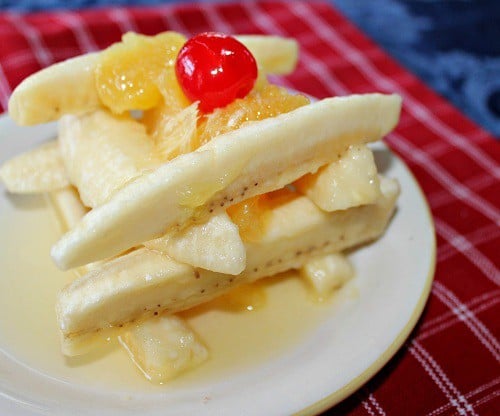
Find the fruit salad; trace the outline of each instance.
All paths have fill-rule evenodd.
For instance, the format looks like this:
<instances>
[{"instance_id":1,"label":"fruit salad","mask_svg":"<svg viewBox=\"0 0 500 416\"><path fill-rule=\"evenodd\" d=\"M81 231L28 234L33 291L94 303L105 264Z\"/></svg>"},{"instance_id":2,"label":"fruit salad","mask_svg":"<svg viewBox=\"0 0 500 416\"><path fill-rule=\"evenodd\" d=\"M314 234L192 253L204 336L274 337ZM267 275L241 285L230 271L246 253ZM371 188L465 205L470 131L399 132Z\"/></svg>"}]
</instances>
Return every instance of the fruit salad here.
<instances>
[{"instance_id":1,"label":"fruit salad","mask_svg":"<svg viewBox=\"0 0 500 416\"><path fill-rule=\"evenodd\" d=\"M104 339L116 336L147 379L160 384L209 359L209 351L178 313L218 298L229 302L242 296L250 283L295 268L319 296L328 297L355 274L343 251L380 238L394 212L399 191L397 181L379 175L368 143L381 140L398 122L402 99L396 95L370 94L328 98L313 102L306 96L269 83L268 74L286 75L295 69L299 48L294 40L269 36L230 36L218 33L201 33L189 39L178 33L166 32L151 37L127 32L121 41L100 52L84 55L53 65L27 78L16 88L9 102L9 115L21 126L58 120L58 137L0 166L0 178L10 193L47 193L64 232L50 252L58 268L74 271L75 279L58 294L56 312L65 356L83 355L99 347Z\"/></svg>"}]
</instances>

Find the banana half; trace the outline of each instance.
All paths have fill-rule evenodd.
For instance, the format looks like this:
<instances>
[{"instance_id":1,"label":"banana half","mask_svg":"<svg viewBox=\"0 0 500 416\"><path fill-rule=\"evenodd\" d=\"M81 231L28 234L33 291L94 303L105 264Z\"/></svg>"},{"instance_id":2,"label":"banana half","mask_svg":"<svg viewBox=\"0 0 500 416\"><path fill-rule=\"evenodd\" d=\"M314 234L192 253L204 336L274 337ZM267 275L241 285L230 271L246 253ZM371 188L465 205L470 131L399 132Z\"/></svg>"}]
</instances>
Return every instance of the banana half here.
<instances>
[{"instance_id":1,"label":"banana half","mask_svg":"<svg viewBox=\"0 0 500 416\"><path fill-rule=\"evenodd\" d=\"M62 290L58 297L56 309L60 328L63 335L63 351L69 354L83 353L85 342L94 337L101 337L111 328L119 328L133 322L139 322L165 312L174 313L208 301L243 283L248 283L286 270L299 268L314 256L337 252L368 242L380 236L386 227L394 210L399 188L395 180L381 178L381 196L372 204L329 213L322 211L306 197L297 196L274 208L269 218L265 233L259 242L245 244L247 256L246 269L236 276L213 272L180 263L159 252L142 248L102 264L76 280Z\"/></svg>"},{"instance_id":2,"label":"banana half","mask_svg":"<svg viewBox=\"0 0 500 416\"><path fill-rule=\"evenodd\" d=\"M144 242L161 236L169 229L178 229L224 210L229 206L248 198L278 189L338 158L349 146L378 140L392 130L399 118L401 99L398 95L367 94L325 99L273 118L247 124L239 129L217 137L194 152L182 155L150 172L136 178L118 191L105 203L89 212L77 226L62 237L54 246L51 253L57 265L64 269L111 257Z\"/></svg>"},{"instance_id":3,"label":"banana half","mask_svg":"<svg viewBox=\"0 0 500 416\"><path fill-rule=\"evenodd\" d=\"M56 64L42 70L26 78L15 90L10 98L8 106L9 114L14 121L21 125L33 125L57 120L65 114L80 114L101 109L103 105L100 100L94 75L94 71L99 62L100 52L79 56ZM236 36L252 53L261 69L265 72L280 75L288 74L295 68L298 56L298 45L295 40L274 36L244 35Z\"/></svg>"}]
</instances>

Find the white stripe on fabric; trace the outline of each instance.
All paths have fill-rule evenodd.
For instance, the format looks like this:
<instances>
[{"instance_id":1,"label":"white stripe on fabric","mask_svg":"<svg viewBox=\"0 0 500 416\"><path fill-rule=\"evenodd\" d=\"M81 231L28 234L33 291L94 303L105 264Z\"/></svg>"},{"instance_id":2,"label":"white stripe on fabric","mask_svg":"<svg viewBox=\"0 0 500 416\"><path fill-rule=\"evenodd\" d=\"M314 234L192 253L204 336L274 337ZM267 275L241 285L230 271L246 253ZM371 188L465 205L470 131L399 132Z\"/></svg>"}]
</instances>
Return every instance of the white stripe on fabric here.
<instances>
[{"instance_id":1,"label":"white stripe on fabric","mask_svg":"<svg viewBox=\"0 0 500 416\"><path fill-rule=\"evenodd\" d=\"M43 68L51 65L54 61L49 49L47 48L39 31L25 20L21 14L10 13L6 13L5 16L19 31L24 36L30 47L31 51L34 55L39 65Z\"/></svg>"},{"instance_id":2,"label":"white stripe on fabric","mask_svg":"<svg viewBox=\"0 0 500 416\"><path fill-rule=\"evenodd\" d=\"M301 2L290 2L289 10L300 18L326 42L340 51L344 57L348 60L368 79L380 88L388 92L399 92L404 98L406 108L412 113L414 117L422 122L442 138L454 146L461 149L495 177L500 179L500 166L488 155L475 146L471 146L469 140L445 124L407 91L403 89L389 77L382 73L358 50L331 28L312 8Z\"/></svg>"},{"instance_id":3,"label":"white stripe on fabric","mask_svg":"<svg viewBox=\"0 0 500 416\"><path fill-rule=\"evenodd\" d=\"M224 20L219 14L214 4L206 2L202 2L198 4L200 10L214 30L222 32L228 34L233 34L235 29Z\"/></svg>"},{"instance_id":4,"label":"white stripe on fabric","mask_svg":"<svg viewBox=\"0 0 500 416\"><path fill-rule=\"evenodd\" d=\"M473 408L459 391L432 356L424 349L418 341L413 340L408 350L417 360L422 366L426 372L440 389L449 401L452 406L455 407L460 415L465 415L469 414L473 415L477 415Z\"/></svg>"},{"instance_id":5,"label":"white stripe on fabric","mask_svg":"<svg viewBox=\"0 0 500 416\"><path fill-rule=\"evenodd\" d=\"M386 412L383 409L380 404L376 399L373 393L371 393L368 395L368 399L373 406L377 411L377 413L381 416L386 416Z\"/></svg>"},{"instance_id":6,"label":"white stripe on fabric","mask_svg":"<svg viewBox=\"0 0 500 416\"><path fill-rule=\"evenodd\" d=\"M486 277L494 283L498 285L500 284L500 272L492 261L480 251L469 241L465 237L457 232L450 226L438 218L434 218L436 232L440 235L452 246L463 255L483 273L485 277Z\"/></svg>"},{"instance_id":7,"label":"white stripe on fabric","mask_svg":"<svg viewBox=\"0 0 500 416\"><path fill-rule=\"evenodd\" d=\"M367 400L363 400L361 403L364 408L370 416L377 416L373 409L371 407Z\"/></svg>"},{"instance_id":8,"label":"white stripe on fabric","mask_svg":"<svg viewBox=\"0 0 500 416\"><path fill-rule=\"evenodd\" d=\"M137 32L138 34L139 30L133 19L126 8L111 8L107 13L108 18L118 25L122 33L131 32Z\"/></svg>"},{"instance_id":9,"label":"white stripe on fabric","mask_svg":"<svg viewBox=\"0 0 500 416\"><path fill-rule=\"evenodd\" d=\"M500 396L500 390L496 390L488 395L474 402L474 406L479 406L499 396Z\"/></svg>"},{"instance_id":10,"label":"white stripe on fabric","mask_svg":"<svg viewBox=\"0 0 500 416\"><path fill-rule=\"evenodd\" d=\"M500 361L500 345L496 337L492 335L488 328L482 323L470 309L455 296L453 292L437 281L433 285L433 294L456 314L459 319L466 325L485 348L490 352L497 361Z\"/></svg>"},{"instance_id":11,"label":"white stripe on fabric","mask_svg":"<svg viewBox=\"0 0 500 416\"><path fill-rule=\"evenodd\" d=\"M450 311L451 317L447 320L438 324L427 330L420 333L416 338L417 340L421 341L443 331L448 328L462 321L459 317L454 311ZM471 308L471 312L475 314L479 313L492 307L500 303L500 297L497 297L485 302L474 308Z\"/></svg>"},{"instance_id":12,"label":"white stripe on fabric","mask_svg":"<svg viewBox=\"0 0 500 416\"><path fill-rule=\"evenodd\" d=\"M500 290L498 289L488 292L487 292L473 298L467 302L463 302L467 307L472 308L479 304L480 305L489 300L496 297L500 297ZM450 310L432 319L429 319L424 322L420 328L420 330L425 330L432 326L437 324L443 321L455 316L451 310Z\"/></svg>"},{"instance_id":13,"label":"white stripe on fabric","mask_svg":"<svg viewBox=\"0 0 500 416\"><path fill-rule=\"evenodd\" d=\"M479 228L475 230L471 233L463 237L476 249L478 245L489 242L496 239L496 238L500 237L500 228L495 224L489 224L489 225ZM437 258L439 262L443 261L459 253L453 243L455 239L450 240L452 241L444 243L439 249ZM464 249L467 250L467 247Z\"/></svg>"},{"instance_id":14,"label":"white stripe on fabric","mask_svg":"<svg viewBox=\"0 0 500 416\"><path fill-rule=\"evenodd\" d=\"M171 7L167 7L162 9L162 19L164 23L169 29L183 34L187 36L191 33L190 32L180 19L177 18L172 8Z\"/></svg>"},{"instance_id":15,"label":"white stripe on fabric","mask_svg":"<svg viewBox=\"0 0 500 416\"><path fill-rule=\"evenodd\" d=\"M10 85L7 79L3 70L2 64L0 62L0 103L2 107L6 110L8 109L8 104L9 98L12 92Z\"/></svg>"},{"instance_id":16,"label":"white stripe on fabric","mask_svg":"<svg viewBox=\"0 0 500 416\"><path fill-rule=\"evenodd\" d=\"M315 78L323 84L330 94L340 95L344 95L348 93L348 91L330 72L328 67L320 60L315 57L304 50L302 53L302 57L308 64L306 68ZM242 2L241 6L252 19L256 26L257 26L265 32L278 35L284 36L288 35L279 27L278 23L272 20L271 16L261 11L258 3L247 4Z\"/></svg>"},{"instance_id":17,"label":"white stripe on fabric","mask_svg":"<svg viewBox=\"0 0 500 416\"><path fill-rule=\"evenodd\" d=\"M57 13L56 17L59 21L71 30L74 35L82 53L87 53L99 50L98 45L94 41L90 33L86 28L86 22L76 13L66 11L66 12Z\"/></svg>"},{"instance_id":18,"label":"white stripe on fabric","mask_svg":"<svg viewBox=\"0 0 500 416\"><path fill-rule=\"evenodd\" d=\"M485 384L480 386L464 395L468 399L473 399L477 395L488 389L497 385L500 383L500 377L497 378ZM446 404L435 409L431 412L425 416L436 416L443 413L453 406L449 403ZM473 406L477 406L479 401L480 401L484 398L480 398L478 401L471 402ZM488 395L484 397L491 396Z\"/></svg>"},{"instance_id":19,"label":"white stripe on fabric","mask_svg":"<svg viewBox=\"0 0 500 416\"><path fill-rule=\"evenodd\" d=\"M483 171L482 173L466 180L461 183L468 188L472 189L476 192L481 191L486 188L490 186L498 183L498 180L494 178L486 172ZM445 205L455 200L455 198L447 191L439 191L427 195L428 200L433 208L437 208Z\"/></svg>"},{"instance_id":20,"label":"white stripe on fabric","mask_svg":"<svg viewBox=\"0 0 500 416\"><path fill-rule=\"evenodd\" d=\"M407 158L428 171L432 176L438 182L459 200L472 207L495 223L500 225L500 211L472 190L466 187L441 166L420 149L416 147L402 136L394 132L389 135L388 139L394 138L389 143Z\"/></svg>"}]
</instances>

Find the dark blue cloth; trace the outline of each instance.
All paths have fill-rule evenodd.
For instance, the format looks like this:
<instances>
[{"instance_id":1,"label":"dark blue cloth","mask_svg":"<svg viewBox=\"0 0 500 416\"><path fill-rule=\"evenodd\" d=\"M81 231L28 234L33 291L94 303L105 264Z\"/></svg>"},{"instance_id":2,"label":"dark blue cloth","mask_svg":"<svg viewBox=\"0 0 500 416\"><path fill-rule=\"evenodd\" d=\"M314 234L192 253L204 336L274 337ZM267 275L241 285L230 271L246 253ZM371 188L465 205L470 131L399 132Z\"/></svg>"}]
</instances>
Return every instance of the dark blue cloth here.
<instances>
[{"instance_id":1,"label":"dark blue cloth","mask_svg":"<svg viewBox=\"0 0 500 416\"><path fill-rule=\"evenodd\" d=\"M446 1L416 0L333 0L334 4L351 20L402 64L435 90L453 103L471 118L494 134L498 138L500 134L500 0L450 0Z\"/></svg>"},{"instance_id":2,"label":"dark blue cloth","mask_svg":"<svg viewBox=\"0 0 500 416\"><path fill-rule=\"evenodd\" d=\"M402 64L435 90L453 103L471 118L498 137L500 137L500 0L330 0L337 8ZM83 8L108 5L149 5L175 2L167 0L0 0L0 9L22 11L35 11L62 8Z\"/></svg>"}]
</instances>

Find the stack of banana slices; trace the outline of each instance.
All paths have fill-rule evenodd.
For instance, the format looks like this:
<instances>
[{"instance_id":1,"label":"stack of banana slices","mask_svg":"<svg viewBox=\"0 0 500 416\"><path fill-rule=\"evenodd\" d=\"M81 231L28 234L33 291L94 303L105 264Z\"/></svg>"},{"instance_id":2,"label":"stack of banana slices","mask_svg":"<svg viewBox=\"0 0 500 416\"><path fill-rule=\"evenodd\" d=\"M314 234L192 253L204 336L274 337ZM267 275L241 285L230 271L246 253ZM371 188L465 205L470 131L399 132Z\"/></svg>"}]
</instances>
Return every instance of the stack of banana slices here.
<instances>
[{"instance_id":1,"label":"stack of banana slices","mask_svg":"<svg viewBox=\"0 0 500 416\"><path fill-rule=\"evenodd\" d=\"M56 308L64 355L81 355L97 347L104 338L117 336L147 378L161 383L206 360L209 352L176 313L214 299L239 285L291 269L299 269L321 295L340 285L352 272L341 251L376 239L383 233L393 213L399 192L397 181L379 176L368 143L377 141L393 129L399 119L401 100L397 95L369 94L323 99L271 118L243 124L240 128L218 136L193 151L185 152L165 162L156 155L154 143L140 119L114 115L100 103L92 72L99 61L100 52L59 63L29 77L14 91L9 104L10 116L20 124L27 125L59 120L59 138L9 161L0 168L0 178L11 193L48 193L65 233L52 249L52 256L59 268L75 270L77 278L59 293ZM239 38L253 52L263 72L284 75L295 68L298 47L293 40L263 36L243 36ZM265 225L257 238L245 239L225 210L244 200L283 189L288 190L266 209ZM179 114L183 126L197 126L191 105ZM170 124L180 125L174 117Z\"/></svg>"}]
</instances>

